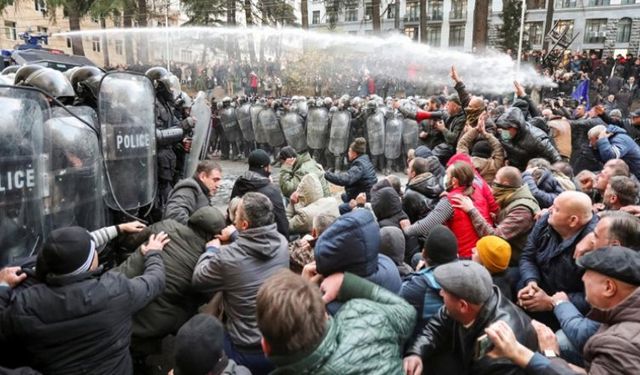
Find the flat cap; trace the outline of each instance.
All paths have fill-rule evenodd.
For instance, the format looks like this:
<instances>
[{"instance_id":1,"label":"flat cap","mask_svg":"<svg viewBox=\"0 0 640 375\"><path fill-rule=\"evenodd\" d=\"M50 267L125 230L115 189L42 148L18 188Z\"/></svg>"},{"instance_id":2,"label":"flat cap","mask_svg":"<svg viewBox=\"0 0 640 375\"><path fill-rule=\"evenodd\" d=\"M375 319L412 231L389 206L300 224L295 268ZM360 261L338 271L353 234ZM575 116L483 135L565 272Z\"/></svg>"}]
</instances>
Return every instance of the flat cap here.
<instances>
[{"instance_id":1,"label":"flat cap","mask_svg":"<svg viewBox=\"0 0 640 375\"><path fill-rule=\"evenodd\" d=\"M581 267L585 269L594 271L632 285L640 285L640 253L634 250L624 247L616 246L607 247L590 252L578 259L576 263Z\"/></svg>"},{"instance_id":2,"label":"flat cap","mask_svg":"<svg viewBox=\"0 0 640 375\"><path fill-rule=\"evenodd\" d=\"M456 261L439 266L435 269L434 274L436 280L444 290L457 296L471 303L480 305L487 301L491 296L493 292L492 288L493 282L489 272L484 266L472 261L465 260L461 261Z\"/></svg>"}]
</instances>

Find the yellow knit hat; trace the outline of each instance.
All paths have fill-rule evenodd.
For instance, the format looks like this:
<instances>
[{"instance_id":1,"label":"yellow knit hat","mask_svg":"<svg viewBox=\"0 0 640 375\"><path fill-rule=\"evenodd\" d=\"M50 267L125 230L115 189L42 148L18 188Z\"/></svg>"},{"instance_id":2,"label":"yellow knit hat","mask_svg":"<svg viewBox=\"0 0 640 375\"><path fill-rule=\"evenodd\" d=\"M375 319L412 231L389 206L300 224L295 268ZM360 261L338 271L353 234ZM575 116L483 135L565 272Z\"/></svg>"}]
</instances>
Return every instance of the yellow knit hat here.
<instances>
[{"instance_id":1,"label":"yellow knit hat","mask_svg":"<svg viewBox=\"0 0 640 375\"><path fill-rule=\"evenodd\" d=\"M484 236L476 244L477 253L481 262L489 271L492 274L500 273L506 270L508 267L511 256L511 247L509 243L500 237L494 236Z\"/></svg>"}]
</instances>

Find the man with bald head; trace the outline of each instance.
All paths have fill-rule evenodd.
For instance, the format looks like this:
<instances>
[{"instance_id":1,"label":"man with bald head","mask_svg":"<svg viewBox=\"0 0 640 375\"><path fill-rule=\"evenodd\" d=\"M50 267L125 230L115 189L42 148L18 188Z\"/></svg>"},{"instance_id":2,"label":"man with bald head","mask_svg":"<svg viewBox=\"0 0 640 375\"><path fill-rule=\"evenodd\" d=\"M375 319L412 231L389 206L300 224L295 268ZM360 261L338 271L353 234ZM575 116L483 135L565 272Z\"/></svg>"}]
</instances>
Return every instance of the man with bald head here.
<instances>
[{"instance_id":1,"label":"man with bald head","mask_svg":"<svg viewBox=\"0 0 640 375\"><path fill-rule=\"evenodd\" d=\"M585 300L584 289L581 279L583 272L575 263L573 256L576 245L595 228L598 218L592 211L590 198L584 193L572 191L568 191L560 194L555 200L548 213L541 218L534 227L523 250L520 261L520 274L525 286L518 293L518 302L527 312L532 313L539 320L557 329L558 323L552 313L554 303L551 296L558 292L564 292L568 295L569 299L582 313L587 313L589 306Z\"/></svg>"}]
</instances>

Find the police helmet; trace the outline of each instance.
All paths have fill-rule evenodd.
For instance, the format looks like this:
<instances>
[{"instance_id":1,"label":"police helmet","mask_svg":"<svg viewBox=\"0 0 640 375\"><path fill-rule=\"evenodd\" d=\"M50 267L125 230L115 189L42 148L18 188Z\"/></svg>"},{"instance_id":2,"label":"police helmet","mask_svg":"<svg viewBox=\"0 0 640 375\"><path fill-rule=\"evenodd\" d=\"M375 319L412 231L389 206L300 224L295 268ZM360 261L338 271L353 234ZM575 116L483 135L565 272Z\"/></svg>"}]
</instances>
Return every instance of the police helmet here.
<instances>
[{"instance_id":1,"label":"police helmet","mask_svg":"<svg viewBox=\"0 0 640 375\"><path fill-rule=\"evenodd\" d=\"M329 106L333 104L333 99L330 97L325 97L324 100L324 104L325 106Z\"/></svg>"},{"instance_id":2,"label":"police helmet","mask_svg":"<svg viewBox=\"0 0 640 375\"><path fill-rule=\"evenodd\" d=\"M154 67L147 70L145 74L153 83L156 89L163 87L169 92L171 92L172 85L171 80L171 74L165 68L161 67Z\"/></svg>"},{"instance_id":3,"label":"police helmet","mask_svg":"<svg viewBox=\"0 0 640 375\"><path fill-rule=\"evenodd\" d=\"M3 69L0 75L7 75L12 73L16 73L20 67L21 66L16 65L12 65Z\"/></svg>"},{"instance_id":4,"label":"police helmet","mask_svg":"<svg viewBox=\"0 0 640 375\"><path fill-rule=\"evenodd\" d=\"M176 107L183 108L191 108L193 104L193 102L190 96L185 92L181 92L181 93L176 101Z\"/></svg>"},{"instance_id":5,"label":"police helmet","mask_svg":"<svg viewBox=\"0 0 640 375\"><path fill-rule=\"evenodd\" d=\"M19 68L16 72L16 74L14 78L14 84L16 85L20 85L34 72L41 69L44 69L45 67L41 65L34 64L30 64L28 65L24 65Z\"/></svg>"},{"instance_id":6,"label":"police helmet","mask_svg":"<svg viewBox=\"0 0 640 375\"><path fill-rule=\"evenodd\" d=\"M104 75L103 71L96 67L90 66L86 66L84 67L80 67L71 73L70 78L70 82L77 96L83 98L87 95L91 96L95 99L98 95L99 85L103 75Z\"/></svg>"},{"instance_id":7,"label":"police helmet","mask_svg":"<svg viewBox=\"0 0 640 375\"><path fill-rule=\"evenodd\" d=\"M73 98L75 94L71 84L61 72L50 68L37 69L23 81L22 85L34 87L38 88L55 98L65 98L69 97Z\"/></svg>"}]
</instances>

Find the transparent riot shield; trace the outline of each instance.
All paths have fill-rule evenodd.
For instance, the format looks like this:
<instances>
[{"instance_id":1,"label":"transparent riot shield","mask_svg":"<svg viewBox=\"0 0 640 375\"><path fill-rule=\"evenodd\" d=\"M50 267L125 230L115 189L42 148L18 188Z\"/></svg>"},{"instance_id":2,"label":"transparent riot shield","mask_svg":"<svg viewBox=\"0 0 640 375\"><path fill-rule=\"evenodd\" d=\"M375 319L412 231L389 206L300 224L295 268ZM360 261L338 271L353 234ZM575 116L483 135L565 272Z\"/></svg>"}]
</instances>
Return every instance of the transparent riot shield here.
<instances>
[{"instance_id":1,"label":"transparent riot shield","mask_svg":"<svg viewBox=\"0 0 640 375\"><path fill-rule=\"evenodd\" d=\"M418 146L418 125L416 121L412 119L406 118L403 121L402 139L405 150L414 149Z\"/></svg>"},{"instance_id":2,"label":"transparent riot shield","mask_svg":"<svg viewBox=\"0 0 640 375\"><path fill-rule=\"evenodd\" d=\"M255 137L252 124L251 115L251 103L245 103L238 109L236 113L238 122L242 133L243 139L248 142L252 142L255 141Z\"/></svg>"},{"instance_id":3,"label":"transparent riot shield","mask_svg":"<svg viewBox=\"0 0 640 375\"><path fill-rule=\"evenodd\" d=\"M330 136L328 148L331 153L335 156L339 156L343 154L347 151L349 139L350 131L351 115L349 111L344 110L342 111L334 112L332 116L331 123Z\"/></svg>"},{"instance_id":4,"label":"transparent riot shield","mask_svg":"<svg viewBox=\"0 0 640 375\"><path fill-rule=\"evenodd\" d=\"M230 106L226 108L223 108L220 112L220 119L222 126L224 130L224 134L227 141L234 143L241 139L242 135L238 121L236 113L236 108Z\"/></svg>"},{"instance_id":5,"label":"transparent riot shield","mask_svg":"<svg viewBox=\"0 0 640 375\"><path fill-rule=\"evenodd\" d=\"M399 157L401 153L402 145L402 131L403 123L400 117L393 116L387 120L385 128L385 145L384 154L387 159L395 159Z\"/></svg>"},{"instance_id":6,"label":"transparent riot shield","mask_svg":"<svg viewBox=\"0 0 640 375\"><path fill-rule=\"evenodd\" d=\"M205 143L210 126L211 116L211 109L209 106L206 94L202 91L198 93L191 110L191 115L196 118L196 125L193 134L191 149L185 160L185 173L184 177L192 176L196 170L199 161L202 154L202 150L209 143Z\"/></svg>"},{"instance_id":7,"label":"transparent riot shield","mask_svg":"<svg viewBox=\"0 0 640 375\"><path fill-rule=\"evenodd\" d=\"M304 121L298 113L294 112L287 112L281 120L282 129L286 140L287 144L294 148L299 153L300 153L307 149L306 136Z\"/></svg>"},{"instance_id":8,"label":"transparent riot shield","mask_svg":"<svg viewBox=\"0 0 640 375\"><path fill-rule=\"evenodd\" d=\"M266 108L259 112L258 117L259 122L260 126L263 130L267 139L268 144L273 147L278 147L282 146L285 142L284 135L281 129L277 118L275 112L272 108Z\"/></svg>"},{"instance_id":9,"label":"transparent riot shield","mask_svg":"<svg viewBox=\"0 0 640 375\"><path fill-rule=\"evenodd\" d=\"M329 131L329 113L327 109L323 107L318 108L313 108L309 110L307 117L307 144L312 149L322 149L326 147L328 141Z\"/></svg>"},{"instance_id":10,"label":"transparent riot shield","mask_svg":"<svg viewBox=\"0 0 640 375\"><path fill-rule=\"evenodd\" d=\"M375 156L384 154L385 142L385 121L384 114L379 110L374 113L368 116L366 121L366 125L367 141L371 154Z\"/></svg>"},{"instance_id":11,"label":"transparent riot shield","mask_svg":"<svg viewBox=\"0 0 640 375\"><path fill-rule=\"evenodd\" d=\"M47 157L47 166L46 181L49 193L44 201L45 209L45 232L48 233L55 229L71 226L79 226L91 231L105 226L106 211L104 207L104 197L105 193L103 177L103 169L95 115L88 110L83 114L84 110L71 108L67 111L63 108L56 108L51 119L44 122L45 134L44 148ZM80 116L74 116L77 112Z\"/></svg>"},{"instance_id":12,"label":"transparent riot shield","mask_svg":"<svg viewBox=\"0 0 640 375\"><path fill-rule=\"evenodd\" d=\"M108 193L105 201L109 208L116 210L133 210L149 204L153 201L156 188L156 148L154 107L155 93L151 81L143 75L127 72L114 72L105 74L100 84L98 100L99 117L101 126L102 149L106 165L105 177Z\"/></svg>"},{"instance_id":13,"label":"transparent riot shield","mask_svg":"<svg viewBox=\"0 0 640 375\"><path fill-rule=\"evenodd\" d=\"M255 138L255 142L264 144L269 142L268 141L266 134L260 123L258 115L264 108L264 106L260 104L255 104L250 107L251 122Z\"/></svg>"},{"instance_id":14,"label":"transparent riot shield","mask_svg":"<svg viewBox=\"0 0 640 375\"><path fill-rule=\"evenodd\" d=\"M50 116L50 110L47 98L38 91L25 88L0 86L0 267L36 253L42 245L45 233L43 219L45 215L43 201L48 192L45 181L47 156L43 150L44 123Z\"/></svg>"}]
</instances>

